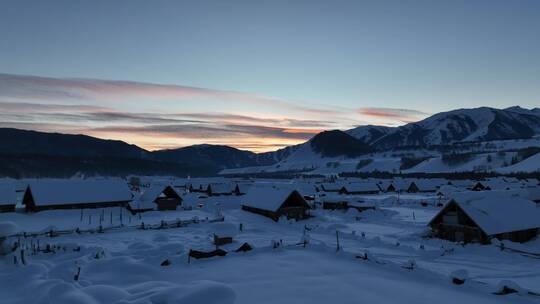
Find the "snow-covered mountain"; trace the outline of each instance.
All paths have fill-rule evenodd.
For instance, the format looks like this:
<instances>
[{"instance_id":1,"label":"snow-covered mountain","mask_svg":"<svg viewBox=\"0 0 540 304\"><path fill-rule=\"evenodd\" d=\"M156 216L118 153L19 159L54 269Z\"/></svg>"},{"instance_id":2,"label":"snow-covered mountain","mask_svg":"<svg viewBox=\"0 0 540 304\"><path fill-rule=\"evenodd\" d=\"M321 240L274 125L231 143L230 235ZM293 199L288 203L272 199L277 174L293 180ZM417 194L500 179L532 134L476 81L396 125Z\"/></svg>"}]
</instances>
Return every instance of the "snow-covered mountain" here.
<instances>
[{"instance_id":1,"label":"snow-covered mountain","mask_svg":"<svg viewBox=\"0 0 540 304\"><path fill-rule=\"evenodd\" d=\"M513 107L501 110L487 107L470 109L462 109L438 113L421 121L394 128L376 128L369 126L349 130L348 133L360 139L372 139L367 141L379 150L385 150L400 147L422 147L444 145L461 142L473 142L514 139L527 139L540 134L540 109L536 108L532 110L517 107ZM383 131L387 134L380 136Z\"/></svg>"},{"instance_id":2,"label":"snow-covered mountain","mask_svg":"<svg viewBox=\"0 0 540 304\"><path fill-rule=\"evenodd\" d=\"M528 109L517 107L502 109L483 107L471 109L462 109L436 114L421 121L399 127L361 126L344 132L337 130L321 132L306 142L271 152L261 153L240 150L227 146L199 145L159 151L147 151L139 147L119 141L104 140L88 136L46 133L13 129L0 129L1 143L0 175L13 176L70 176L78 172L113 175L139 173L143 174L212 175L222 170L252 168L269 171L314 170L319 172L382 171L398 172L404 170L413 170L417 172L475 170L493 170L498 169L535 171L532 164L536 158L532 158L522 165L516 165L527 158L518 155L520 150L532 147L540 147L540 108ZM464 161L457 166L444 155L449 153L464 154ZM504 155L498 153L505 151L510 152Z\"/></svg>"},{"instance_id":3,"label":"snow-covered mountain","mask_svg":"<svg viewBox=\"0 0 540 304\"><path fill-rule=\"evenodd\" d=\"M360 126L356 128L345 131L350 135L358 139L367 144L371 144L377 140L390 133L395 129L391 127L382 126L370 125L366 125L364 126Z\"/></svg>"}]
</instances>

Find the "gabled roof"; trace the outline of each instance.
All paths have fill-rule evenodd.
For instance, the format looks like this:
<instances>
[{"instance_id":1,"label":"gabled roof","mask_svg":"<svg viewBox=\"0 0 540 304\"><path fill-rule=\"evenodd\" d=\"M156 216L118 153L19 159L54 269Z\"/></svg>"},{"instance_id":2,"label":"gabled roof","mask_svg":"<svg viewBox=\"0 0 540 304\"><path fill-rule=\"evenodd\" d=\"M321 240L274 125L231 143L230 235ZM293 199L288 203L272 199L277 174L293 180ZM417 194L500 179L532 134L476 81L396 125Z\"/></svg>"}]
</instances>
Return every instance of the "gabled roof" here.
<instances>
[{"instance_id":1,"label":"gabled roof","mask_svg":"<svg viewBox=\"0 0 540 304\"><path fill-rule=\"evenodd\" d=\"M55 179L53 180L37 180L31 181L28 185L33 197L36 206L54 205L77 204L111 202L117 202L130 201L132 198L132 194L125 181L117 179L83 180L67 180Z\"/></svg>"},{"instance_id":2,"label":"gabled roof","mask_svg":"<svg viewBox=\"0 0 540 304\"><path fill-rule=\"evenodd\" d=\"M0 184L0 205L15 205L16 203L16 193L14 185L10 184Z\"/></svg>"},{"instance_id":3,"label":"gabled roof","mask_svg":"<svg viewBox=\"0 0 540 304\"><path fill-rule=\"evenodd\" d=\"M440 186L444 184L444 181L441 181L441 179L415 179L417 180L412 180L411 183L414 182L420 191L436 191Z\"/></svg>"},{"instance_id":4,"label":"gabled roof","mask_svg":"<svg viewBox=\"0 0 540 304\"><path fill-rule=\"evenodd\" d=\"M277 211L286 200L290 196L296 192L301 199L303 200L302 196L295 190L286 187L282 188L268 187L252 187L248 193L241 198L242 205L265 210L273 211Z\"/></svg>"},{"instance_id":5,"label":"gabled roof","mask_svg":"<svg viewBox=\"0 0 540 304\"><path fill-rule=\"evenodd\" d=\"M488 192L470 192L454 194L451 199L447 204L456 203L484 232L488 235L493 235L510 232L538 228L540 228L540 209L537 208L535 203L527 199L523 198L518 194L508 194L507 191L492 191ZM433 218L434 219L446 210L446 206Z\"/></svg>"},{"instance_id":6,"label":"gabled roof","mask_svg":"<svg viewBox=\"0 0 540 304\"><path fill-rule=\"evenodd\" d=\"M351 193L356 192L376 192L380 191L380 189L375 182L361 182L359 183L352 183L344 185L345 188L347 192Z\"/></svg>"},{"instance_id":7,"label":"gabled roof","mask_svg":"<svg viewBox=\"0 0 540 304\"><path fill-rule=\"evenodd\" d=\"M397 191L400 191L407 190L410 185L411 181L412 180L406 180L401 178L397 178L393 180L391 184L392 184Z\"/></svg>"},{"instance_id":8,"label":"gabled roof","mask_svg":"<svg viewBox=\"0 0 540 304\"><path fill-rule=\"evenodd\" d=\"M450 196L457 192L463 191L463 189L456 187L458 186L450 185L443 185L437 190L437 194L439 194L439 193L446 197Z\"/></svg>"},{"instance_id":9,"label":"gabled roof","mask_svg":"<svg viewBox=\"0 0 540 304\"><path fill-rule=\"evenodd\" d=\"M165 191L173 191L179 198L180 196L176 191L171 185L155 184L146 189L140 197L139 200L143 202L153 202Z\"/></svg>"},{"instance_id":10,"label":"gabled roof","mask_svg":"<svg viewBox=\"0 0 540 304\"><path fill-rule=\"evenodd\" d=\"M335 182L333 183L322 183L321 186L322 190L325 191L339 191L344 185L344 183L342 182Z\"/></svg>"}]
</instances>

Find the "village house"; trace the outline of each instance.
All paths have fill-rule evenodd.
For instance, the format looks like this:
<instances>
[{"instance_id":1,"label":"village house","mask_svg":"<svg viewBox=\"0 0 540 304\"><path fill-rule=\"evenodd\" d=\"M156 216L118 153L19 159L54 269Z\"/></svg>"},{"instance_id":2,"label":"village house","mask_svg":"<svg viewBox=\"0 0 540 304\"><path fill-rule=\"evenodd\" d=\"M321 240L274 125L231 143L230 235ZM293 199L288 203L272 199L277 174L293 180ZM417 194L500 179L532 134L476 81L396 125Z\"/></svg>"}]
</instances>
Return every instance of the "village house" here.
<instances>
[{"instance_id":1,"label":"village house","mask_svg":"<svg viewBox=\"0 0 540 304\"><path fill-rule=\"evenodd\" d=\"M162 185L156 184L145 190L138 200L130 202L127 208L133 213L145 212L155 210L161 211L170 210L176 210L178 206L180 206L182 202L182 198L172 186L168 185Z\"/></svg>"},{"instance_id":2,"label":"village house","mask_svg":"<svg viewBox=\"0 0 540 304\"><path fill-rule=\"evenodd\" d=\"M540 210L536 207L535 203L516 194L510 195L503 191L492 191L488 193L478 193L472 192L456 194L428 224L432 229L433 235L439 238L455 241L489 243L492 238L505 239L517 242L525 242L538 235L540 224Z\"/></svg>"},{"instance_id":3,"label":"village house","mask_svg":"<svg viewBox=\"0 0 540 304\"><path fill-rule=\"evenodd\" d=\"M212 184L208 184L207 188L206 189L206 193L210 196L224 196L236 195L240 195L244 194L242 193L238 184L220 183L214 183Z\"/></svg>"},{"instance_id":4,"label":"village house","mask_svg":"<svg viewBox=\"0 0 540 304\"><path fill-rule=\"evenodd\" d=\"M440 179L418 179L411 181L407 190L408 193L419 193L436 192L441 185L442 185L442 183Z\"/></svg>"},{"instance_id":5,"label":"village house","mask_svg":"<svg viewBox=\"0 0 540 304\"><path fill-rule=\"evenodd\" d=\"M357 195L377 194L381 191L379 187L376 183L372 182L365 182L363 183L350 183L345 185L341 188L339 192L340 194Z\"/></svg>"},{"instance_id":6,"label":"village house","mask_svg":"<svg viewBox=\"0 0 540 304\"><path fill-rule=\"evenodd\" d=\"M242 200L242 210L243 210L262 215L270 218L276 222L281 216L285 216L289 219L295 219L299 220L309 217L308 211L310 207L298 191L285 188L263 187L253 187L248 194L245 195Z\"/></svg>"},{"instance_id":7,"label":"village house","mask_svg":"<svg viewBox=\"0 0 540 304\"><path fill-rule=\"evenodd\" d=\"M341 191L343 187L343 183L323 183L321 184L320 185L320 190L324 192L335 192L337 193Z\"/></svg>"},{"instance_id":8,"label":"village house","mask_svg":"<svg viewBox=\"0 0 540 304\"><path fill-rule=\"evenodd\" d=\"M386 192L406 192L410 185L410 181L400 178L394 178L396 179L389 181L391 182L383 183L381 189Z\"/></svg>"},{"instance_id":9,"label":"village house","mask_svg":"<svg viewBox=\"0 0 540 304\"><path fill-rule=\"evenodd\" d=\"M104 179L102 180L37 180L29 183L23 195L22 203L25 207L26 211L34 212L47 210L64 209L103 208L112 207L126 207L131 200L133 196L126 182L118 179Z\"/></svg>"}]
</instances>

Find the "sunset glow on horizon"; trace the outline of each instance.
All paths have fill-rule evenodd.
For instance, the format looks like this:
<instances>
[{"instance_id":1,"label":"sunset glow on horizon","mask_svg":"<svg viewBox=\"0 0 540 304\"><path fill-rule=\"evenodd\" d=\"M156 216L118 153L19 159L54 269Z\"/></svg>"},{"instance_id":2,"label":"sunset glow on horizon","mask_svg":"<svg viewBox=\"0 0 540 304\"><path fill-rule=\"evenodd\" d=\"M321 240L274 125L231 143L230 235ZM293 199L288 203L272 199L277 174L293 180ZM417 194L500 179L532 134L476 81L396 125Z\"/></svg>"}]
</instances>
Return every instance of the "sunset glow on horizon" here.
<instances>
[{"instance_id":1,"label":"sunset glow on horizon","mask_svg":"<svg viewBox=\"0 0 540 304\"><path fill-rule=\"evenodd\" d=\"M420 3L399 1L342 1L337 5L331 1L277 1L262 3L251 1L88 1L23 1L4 1L0 6L0 126L41 131L91 135L101 138L122 140L149 150L169 149L197 144L219 144L258 152L269 151L304 142L322 130L347 129L369 124L395 127L421 120L435 113L454 109L487 106L502 108L518 105L528 108L540 106L540 58L539 19L540 1L522 1L520 5L508 6L505 1L429 1Z\"/></svg>"}]
</instances>

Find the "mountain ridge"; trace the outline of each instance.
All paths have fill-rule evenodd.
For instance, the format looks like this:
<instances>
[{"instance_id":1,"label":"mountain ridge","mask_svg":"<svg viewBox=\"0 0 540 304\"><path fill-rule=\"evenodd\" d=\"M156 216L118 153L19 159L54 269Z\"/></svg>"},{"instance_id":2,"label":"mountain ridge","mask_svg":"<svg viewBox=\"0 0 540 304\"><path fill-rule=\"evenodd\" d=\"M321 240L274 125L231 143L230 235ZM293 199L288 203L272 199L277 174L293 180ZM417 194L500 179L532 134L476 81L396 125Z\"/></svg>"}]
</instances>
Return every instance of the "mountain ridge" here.
<instances>
[{"instance_id":1,"label":"mountain ridge","mask_svg":"<svg viewBox=\"0 0 540 304\"><path fill-rule=\"evenodd\" d=\"M310 161L315 163L319 159L342 157L353 158L377 151L390 151L406 147L412 149L421 149L458 143L481 142L514 139L527 139L540 135L540 108L526 109L516 106L503 109L484 107L469 109L459 109L435 114L423 120L396 127L368 125L343 131L337 130L323 131L304 143L286 147L276 151L257 153L223 145L214 145L204 144L164 150L149 151L135 145L118 140L106 140L80 134L76 135L7 128L0 128L0 153L4 155L26 157L29 163L37 164L39 157L47 157L54 160L55 167L61 165L61 158L70 158L74 170L83 163L96 162L96 170L91 174L110 173L109 169L98 167L116 162L139 163L146 169L143 173L153 174L157 172L164 175L167 162L174 165L176 174L192 175L197 171L213 174L225 169L274 165L283 162L294 162L303 161L308 167ZM25 162L18 162L19 168L5 162L0 164L0 174L7 172L25 173ZM122 167L123 173L128 170ZM52 171L59 170L51 167ZM79 158L79 162L72 161Z\"/></svg>"}]
</instances>

